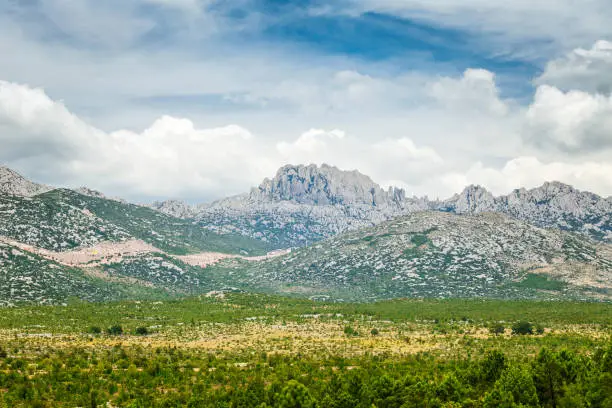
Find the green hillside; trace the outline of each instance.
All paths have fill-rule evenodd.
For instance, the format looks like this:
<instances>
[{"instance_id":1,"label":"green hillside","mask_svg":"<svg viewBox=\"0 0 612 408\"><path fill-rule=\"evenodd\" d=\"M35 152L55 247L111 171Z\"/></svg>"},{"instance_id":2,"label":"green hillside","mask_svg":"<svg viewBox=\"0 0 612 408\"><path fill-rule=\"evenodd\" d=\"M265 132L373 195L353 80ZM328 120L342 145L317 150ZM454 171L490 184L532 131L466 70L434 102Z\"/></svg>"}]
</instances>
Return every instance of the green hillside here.
<instances>
[{"instance_id":1,"label":"green hillside","mask_svg":"<svg viewBox=\"0 0 612 408\"><path fill-rule=\"evenodd\" d=\"M130 238L140 239L168 253L181 254L210 251L254 255L264 254L268 248L262 242L235 234L216 234L188 221L168 216L148 208L117 201L82 195L71 190L58 189L29 198L6 195L0 195L0 234L24 243L55 251L62 251L95 244L106 240L115 241Z\"/></svg>"},{"instance_id":2,"label":"green hillside","mask_svg":"<svg viewBox=\"0 0 612 408\"><path fill-rule=\"evenodd\" d=\"M398 218L374 227L349 232L295 251L288 255L259 263L249 263L232 260L213 267L220 274L232 274L237 286L256 287L260 290L320 298L369 301L386 298L404 297L450 298L455 297L526 298L550 298L609 299L612 293L612 261L609 247L592 242L587 238L553 230L542 229L499 214L484 214L473 216L465 216L436 212L421 212Z\"/></svg>"}]
</instances>

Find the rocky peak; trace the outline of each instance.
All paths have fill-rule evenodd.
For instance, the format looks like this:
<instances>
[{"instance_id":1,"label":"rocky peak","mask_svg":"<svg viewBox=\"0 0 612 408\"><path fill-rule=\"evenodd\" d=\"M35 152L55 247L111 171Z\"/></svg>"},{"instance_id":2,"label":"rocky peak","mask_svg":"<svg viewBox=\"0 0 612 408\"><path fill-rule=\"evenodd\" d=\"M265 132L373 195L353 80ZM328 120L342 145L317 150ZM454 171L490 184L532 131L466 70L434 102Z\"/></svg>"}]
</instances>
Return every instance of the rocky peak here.
<instances>
[{"instance_id":1,"label":"rocky peak","mask_svg":"<svg viewBox=\"0 0 612 408\"><path fill-rule=\"evenodd\" d=\"M182 201L176 200L168 200L164 201L156 201L151 204L150 207L167 215L182 218L190 218L194 216L196 211L196 208Z\"/></svg>"},{"instance_id":2,"label":"rocky peak","mask_svg":"<svg viewBox=\"0 0 612 408\"><path fill-rule=\"evenodd\" d=\"M483 187L478 185L470 185L464 189L461 193L455 195L450 199L443 202L443 207L448 210L458 213L477 213L490 211L494 211L496 207L496 200L492 193L491 193Z\"/></svg>"},{"instance_id":3,"label":"rocky peak","mask_svg":"<svg viewBox=\"0 0 612 408\"><path fill-rule=\"evenodd\" d=\"M393 190L386 192L368 177L357 171L344 171L332 166L324 164L320 166L312 165L287 165L279 169L274 179L267 179L256 189L251 193L258 198L262 198L272 201L291 201L299 204L320 205L345 205L362 204L374 206L386 205L395 199L401 199L406 195L400 190Z\"/></svg>"},{"instance_id":4,"label":"rocky peak","mask_svg":"<svg viewBox=\"0 0 612 408\"><path fill-rule=\"evenodd\" d=\"M52 188L47 186L31 182L16 172L4 166L0 166L0 194L6 194L25 197L30 197L51 190Z\"/></svg>"},{"instance_id":5,"label":"rocky peak","mask_svg":"<svg viewBox=\"0 0 612 408\"><path fill-rule=\"evenodd\" d=\"M106 199L106 196L102 193L96 190L94 190L84 186L83 186L73 190L76 192L80 194L92 197Z\"/></svg>"},{"instance_id":6,"label":"rocky peak","mask_svg":"<svg viewBox=\"0 0 612 408\"><path fill-rule=\"evenodd\" d=\"M126 200L118 197L109 197L107 196L101 192L84 186L83 186L73 190L71 190L82 195L100 199L110 200L120 202L125 204L129 203Z\"/></svg>"}]
</instances>

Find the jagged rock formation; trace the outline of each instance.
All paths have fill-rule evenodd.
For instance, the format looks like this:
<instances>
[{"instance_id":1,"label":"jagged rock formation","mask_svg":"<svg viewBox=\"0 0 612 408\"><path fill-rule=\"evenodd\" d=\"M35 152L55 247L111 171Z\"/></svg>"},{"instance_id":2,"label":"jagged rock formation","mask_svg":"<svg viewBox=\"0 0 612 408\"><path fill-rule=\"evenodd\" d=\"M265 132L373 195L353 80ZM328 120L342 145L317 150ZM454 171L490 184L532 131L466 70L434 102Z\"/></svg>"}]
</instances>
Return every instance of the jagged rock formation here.
<instances>
[{"instance_id":1,"label":"jagged rock formation","mask_svg":"<svg viewBox=\"0 0 612 408\"><path fill-rule=\"evenodd\" d=\"M278 248L300 246L350 230L374 225L398 216L425 210L436 210L461 214L476 214L484 212L499 212L542 227L562 229L581 233L597 240L612 242L612 198L605 199L589 192L582 192L562 183L552 182L531 190L519 189L505 196L496 197L481 186L469 186L462 192L445 201L431 201L426 198L407 197L402 189L394 188L385 191L368 177L356 171L343 171L331 166L288 166L281 167L274 178L264 180L262 184L249 193L221 200L208 205L191 206L175 201L156 203L154 207L165 213L184 218L195 218L205 227L215 231L235 232L265 241Z\"/></svg>"},{"instance_id":2,"label":"jagged rock formation","mask_svg":"<svg viewBox=\"0 0 612 408\"><path fill-rule=\"evenodd\" d=\"M26 197L30 197L50 190L53 188L40 184L34 183L26 179L16 172L6 167L0 166L0 195L5 194Z\"/></svg>"},{"instance_id":3,"label":"jagged rock formation","mask_svg":"<svg viewBox=\"0 0 612 408\"><path fill-rule=\"evenodd\" d=\"M428 200L405 197L405 192L400 189L392 188L386 191L368 177L356 171L342 171L335 167L325 165L295 166L289 165L281 168L273 179L266 179L259 187L252 189L250 193L228 198L199 208L195 217L205 227L218 231L232 231L268 242L276 248L302 246L348 230L372 226L403 213L428 209Z\"/></svg>"},{"instance_id":4,"label":"jagged rock formation","mask_svg":"<svg viewBox=\"0 0 612 408\"><path fill-rule=\"evenodd\" d=\"M167 200L165 201L156 201L151 204L150 203L150 207L165 214L176 217L181 218L194 218L197 214L197 208L186 203L182 201L176 200Z\"/></svg>"},{"instance_id":5,"label":"jagged rock formation","mask_svg":"<svg viewBox=\"0 0 612 408\"><path fill-rule=\"evenodd\" d=\"M392 189L385 191L368 177L356 171L342 171L335 167L324 164L320 167L315 165L303 166L288 165L279 169L274 179L265 179L261 185L251 193L251 198L269 202L282 201L290 201L298 204L319 205L365 205L375 207L401 207L405 200L405 192L400 189Z\"/></svg>"},{"instance_id":6,"label":"jagged rock formation","mask_svg":"<svg viewBox=\"0 0 612 408\"><path fill-rule=\"evenodd\" d=\"M548 182L540 187L528 190L524 189L518 189L505 196L495 197L483 187L477 186L469 186L464 191L441 203L433 208L460 214L476 214L486 212L496 212L503 213L538 226L549 228L558 228L569 231L579 232L598 240L612 242L612 197L605 199L593 193L580 191L568 185L557 182Z\"/></svg>"}]
</instances>

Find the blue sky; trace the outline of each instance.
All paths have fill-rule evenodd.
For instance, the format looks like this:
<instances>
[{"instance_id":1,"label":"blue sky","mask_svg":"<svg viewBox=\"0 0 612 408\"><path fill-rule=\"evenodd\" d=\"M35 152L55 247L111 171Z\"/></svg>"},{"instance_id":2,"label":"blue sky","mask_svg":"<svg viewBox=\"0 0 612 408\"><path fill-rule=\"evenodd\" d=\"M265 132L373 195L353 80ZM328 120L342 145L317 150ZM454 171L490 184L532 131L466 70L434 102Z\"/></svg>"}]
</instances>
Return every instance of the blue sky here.
<instances>
[{"instance_id":1,"label":"blue sky","mask_svg":"<svg viewBox=\"0 0 612 408\"><path fill-rule=\"evenodd\" d=\"M199 0L10 0L0 3L0 53L11 57L0 60L1 99L0 138L7 148L0 155L0 161L42 181L62 185L82 184L139 200L173 197L204 201L247 190L285 162L327 162L349 169L358 168L383 184L404 186L410 194L449 195L467 183L478 183L498 192L555 178L604 194L612 194L612 184L596 175L610 164L608 122L612 59L607 40L612 38L612 11L605 0L589 0L576 7L572 0L518 0L512 3L477 0L343 0L339 1ZM25 146L47 145L50 141L74 154L57 156ZM95 143L113 159L97 162L88 150ZM127 166L133 172L119 183L112 174L121 174ZM128 145L139 153L123 154ZM533 166L541 176L531 179ZM44 159L49 169L37 165ZM367 153L377 151L378 159Z\"/></svg>"}]
</instances>

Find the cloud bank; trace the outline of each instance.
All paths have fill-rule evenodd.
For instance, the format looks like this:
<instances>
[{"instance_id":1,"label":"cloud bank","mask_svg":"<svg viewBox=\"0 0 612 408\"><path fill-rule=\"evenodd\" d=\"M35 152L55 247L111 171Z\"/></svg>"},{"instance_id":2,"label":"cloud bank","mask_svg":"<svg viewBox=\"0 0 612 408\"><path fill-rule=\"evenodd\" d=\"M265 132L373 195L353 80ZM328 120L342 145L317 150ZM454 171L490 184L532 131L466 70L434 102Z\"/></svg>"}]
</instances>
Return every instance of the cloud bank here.
<instances>
[{"instance_id":1,"label":"cloud bank","mask_svg":"<svg viewBox=\"0 0 612 408\"><path fill-rule=\"evenodd\" d=\"M410 194L446 197L472 183L482 184L497 193L556 179L604 195L611 195L609 171L612 154L612 24L612 10L605 0L593 0L577 9L573 0L517 1L501 5L482 0L441 0L294 2L192 0L76 1L41 0L34 2L0 2L0 55L0 87L0 161L38 181L66 186L84 185L140 202L169 197L206 201L245 191L287 163L329 163L348 170L357 169L384 185L401 185Z\"/></svg>"},{"instance_id":2,"label":"cloud bank","mask_svg":"<svg viewBox=\"0 0 612 408\"><path fill-rule=\"evenodd\" d=\"M421 107L412 109L412 116L421 113L463 122L520 124L502 135L509 140L516 136L523 147L515 157L502 158L493 164L484 164L482 160L458 161L435 141L431 144L418 142L408 134L382 134L370 139L356 137L343 129L310 129L281 141L267 138L236 124L210 128L196 126L192 120L163 115L142 131L125 130L103 131L70 111L64 104L49 97L44 90L0 80L0 160L42 181L72 186L85 185L113 194L134 198L183 197L194 201L207 200L245 191L286 163L330 163L345 169L359 169L384 185L397 184L408 189L409 193L445 197L469 184L481 184L497 193L504 193L513 188L536 186L545 181L559 180L604 195L612 195L612 164L601 155L612 148L612 101L609 95L593 94L580 90L564 91L551 85L539 85L532 102L526 109L500 97L493 72L471 68L458 77L441 77L419 82L426 111ZM343 78L345 85L322 97L332 103L338 100L358 106L366 94L368 105L386 96L387 81L355 73L340 72L332 79ZM552 144L565 156L565 160L542 160L530 153L549 150ZM448 133L448 138L465 136ZM597 152L589 158L590 150Z\"/></svg>"}]
</instances>

